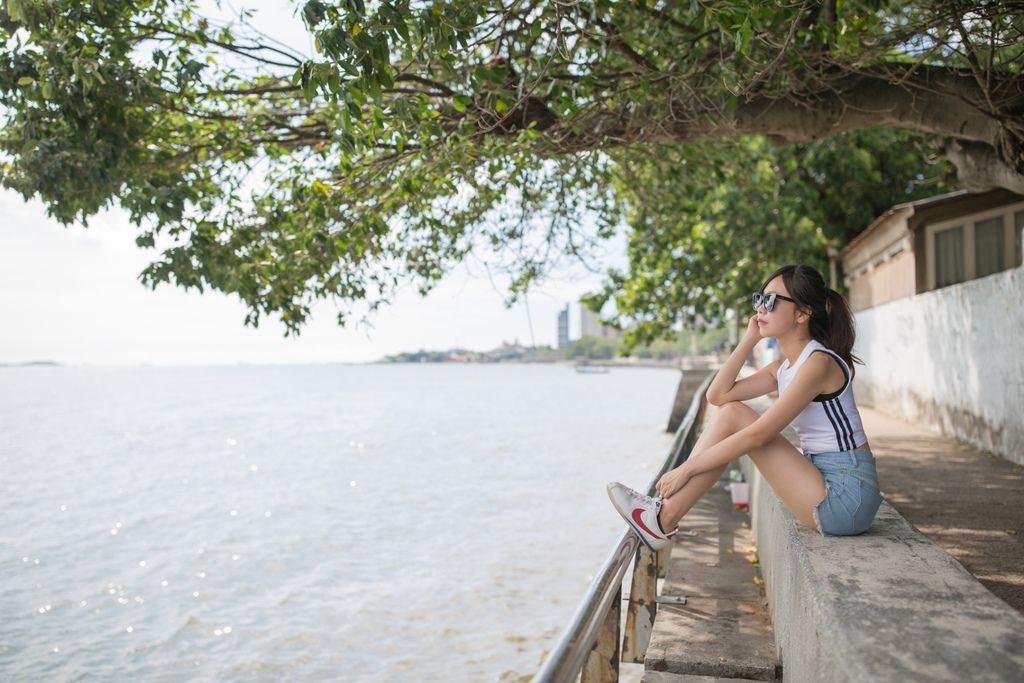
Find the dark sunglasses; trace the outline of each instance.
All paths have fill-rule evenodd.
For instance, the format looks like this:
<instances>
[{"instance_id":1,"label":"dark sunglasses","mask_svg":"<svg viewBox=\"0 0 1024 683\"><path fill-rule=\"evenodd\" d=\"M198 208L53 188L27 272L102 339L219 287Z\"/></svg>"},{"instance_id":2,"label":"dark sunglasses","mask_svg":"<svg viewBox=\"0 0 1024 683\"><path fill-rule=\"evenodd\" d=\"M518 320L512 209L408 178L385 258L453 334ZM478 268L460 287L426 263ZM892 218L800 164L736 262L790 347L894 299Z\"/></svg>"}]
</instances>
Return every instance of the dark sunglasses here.
<instances>
[{"instance_id":1,"label":"dark sunglasses","mask_svg":"<svg viewBox=\"0 0 1024 683\"><path fill-rule=\"evenodd\" d=\"M777 300L783 300L798 304L796 300L773 292L765 294L766 293L757 292L752 295L752 302L755 313L763 305L767 313L771 312L774 308Z\"/></svg>"}]
</instances>

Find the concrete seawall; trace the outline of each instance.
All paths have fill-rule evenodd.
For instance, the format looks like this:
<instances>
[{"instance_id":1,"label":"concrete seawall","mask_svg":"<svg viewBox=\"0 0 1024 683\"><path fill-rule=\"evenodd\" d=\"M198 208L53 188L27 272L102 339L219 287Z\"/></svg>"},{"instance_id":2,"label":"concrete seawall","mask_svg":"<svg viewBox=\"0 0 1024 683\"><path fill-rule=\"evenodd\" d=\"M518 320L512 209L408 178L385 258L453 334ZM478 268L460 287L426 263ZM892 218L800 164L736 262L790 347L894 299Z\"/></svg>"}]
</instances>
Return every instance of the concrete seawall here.
<instances>
[{"instance_id":1,"label":"concrete seawall","mask_svg":"<svg viewBox=\"0 0 1024 683\"><path fill-rule=\"evenodd\" d=\"M884 502L869 533L854 537L825 537L795 521L746 456L740 462L751 487L752 521L785 680L791 683L940 681L1005 682L1024 677L1024 618L987 590L954 559L904 520L891 506Z\"/></svg>"}]
</instances>

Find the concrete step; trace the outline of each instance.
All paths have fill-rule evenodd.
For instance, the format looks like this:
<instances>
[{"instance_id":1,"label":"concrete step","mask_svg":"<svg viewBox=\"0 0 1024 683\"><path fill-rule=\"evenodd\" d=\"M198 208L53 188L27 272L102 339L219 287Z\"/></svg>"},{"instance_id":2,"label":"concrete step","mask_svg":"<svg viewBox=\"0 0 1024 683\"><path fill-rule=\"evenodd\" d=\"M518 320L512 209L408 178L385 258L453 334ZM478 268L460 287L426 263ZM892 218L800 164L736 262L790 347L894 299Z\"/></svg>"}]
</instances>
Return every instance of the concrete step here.
<instances>
[{"instance_id":1,"label":"concrete step","mask_svg":"<svg viewBox=\"0 0 1024 683\"><path fill-rule=\"evenodd\" d=\"M661 596L686 596L686 605L660 603L645 661L645 680L649 683L690 680L714 681L719 679L778 680L781 676L781 668L775 653L774 638L760 581L756 553L747 513L732 508L727 478L723 477L684 518L671 552L665 581L660 592ZM676 679L658 679L654 674L673 674L699 677Z\"/></svg>"},{"instance_id":2,"label":"concrete step","mask_svg":"<svg viewBox=\"0 0 1024 683\"><path fill-rule=\"evenodd\" d=\"M640 683L735 683L741 679L685 674L678 674L667 672L654 672L648 671L643 674Z\"/></svg>"}]
</instances>

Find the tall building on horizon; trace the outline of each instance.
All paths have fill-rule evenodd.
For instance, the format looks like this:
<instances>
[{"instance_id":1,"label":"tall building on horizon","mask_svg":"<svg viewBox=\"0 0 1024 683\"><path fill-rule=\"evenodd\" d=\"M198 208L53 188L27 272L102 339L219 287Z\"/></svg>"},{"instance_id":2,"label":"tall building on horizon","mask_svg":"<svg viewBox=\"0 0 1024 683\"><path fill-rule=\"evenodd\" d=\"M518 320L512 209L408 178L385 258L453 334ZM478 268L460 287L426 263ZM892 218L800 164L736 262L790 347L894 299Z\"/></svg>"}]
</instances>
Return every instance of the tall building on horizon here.
<instances>
[{"instance_id":1,"label":"tall building on horizon","mask_svg":"<svg viewBox=\"0 0 1024 683\"><path fill-rule=\"evenodd\" d=\"M598 315L593 312L581 304L580 307L580 333L581 337L590 336L600 337L605 335L603 327L600 323Z\"/></svg>"},{"instance_id":2,"label":"tall building on horizon","mask_svg":"<svg viewBox=\"0 0 1024 683\"><path fill-rule=\"evenodd\" d=\"M568 347L569 343L569 305L567 304L558 314L557 348L562 349Z\"/></svg>"}]
</instances>

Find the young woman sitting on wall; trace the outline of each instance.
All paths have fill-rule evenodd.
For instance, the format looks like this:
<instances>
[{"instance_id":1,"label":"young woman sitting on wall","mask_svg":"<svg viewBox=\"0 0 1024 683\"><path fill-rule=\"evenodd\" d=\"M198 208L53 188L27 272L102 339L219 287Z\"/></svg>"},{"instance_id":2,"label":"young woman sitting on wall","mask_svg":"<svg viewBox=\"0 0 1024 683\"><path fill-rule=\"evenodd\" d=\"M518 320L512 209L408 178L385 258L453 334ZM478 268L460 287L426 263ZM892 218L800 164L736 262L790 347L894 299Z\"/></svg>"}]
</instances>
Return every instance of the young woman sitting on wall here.
<instances>
[{"instance_id":1,"label":"young woman sitting on wall","mask_svg":"<svg viewBox=\"0 0 1024 683\"><path fill-rule=\"evenodd\" d=\"M658 497L647 496L616 482L608 484L608 494L617 511L651 549L657 550L671 542L680 520L720 477L729 462L747 453L768 483L797 520L827 536L856 535L868 530L881 502L874 461L853 396L853 361L862 362L852 355L855 335L852 313L842 295L827 286L818 270L804 265L788 265L771 274L752 298L756 315L749 319L746 333L710 385L706 397L716 408L686 462L663 475L656 485ZM743 380L736 379L745 360L762 337L774 337L783 355ZM761 415L742 402L778 390L779 398ZM780 433L790 424L799 436L801 449L792 446Z\"/></svg>"}]
</instances>

